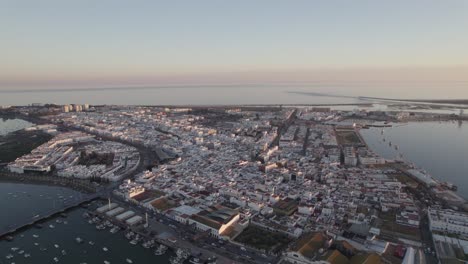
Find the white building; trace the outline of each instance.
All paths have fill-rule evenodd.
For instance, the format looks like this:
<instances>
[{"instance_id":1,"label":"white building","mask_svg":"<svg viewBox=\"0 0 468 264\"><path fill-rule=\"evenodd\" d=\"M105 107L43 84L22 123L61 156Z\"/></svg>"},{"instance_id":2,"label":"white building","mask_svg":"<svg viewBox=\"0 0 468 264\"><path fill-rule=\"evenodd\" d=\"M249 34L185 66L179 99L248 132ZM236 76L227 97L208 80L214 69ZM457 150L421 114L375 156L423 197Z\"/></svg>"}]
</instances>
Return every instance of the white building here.
<instances>
[{"instance_id":1,"label":"white building","mask_svg":"<svg viewBox=\"0 0 468 264\"><path fill-rule=\"evenodd\" d=\"M428 211L429 224L432 231L438 231L456 234L468 235L468 214L458 212L451 210L442 210L429 208Z\"/></svg>"},{"instance_id":2,"label":"white building","mask_svg":"<svg viewBox=\"0 0 468 264\"><path fill-rule=\"evenodd\" d=\"M352 166L356 166L358 161L358 158L355 149L351 147L346 147L344 150L344 161L345 165Z\"/></svg>"},{"instance_id":3,"label":"white building","mask_svg":"<svg viewBox=\"0 0 468 264\"><path fill-rule=\"evenodd\" d=\"M211 235L219 239L223 238L222 234L239 221L241 215L236 211L219 205L210 207L206 210L200 212L191 216L188 220L188 224L195 225L196 229L203 231L209 231L210 235Z\"/></svg>"}]
</instances>

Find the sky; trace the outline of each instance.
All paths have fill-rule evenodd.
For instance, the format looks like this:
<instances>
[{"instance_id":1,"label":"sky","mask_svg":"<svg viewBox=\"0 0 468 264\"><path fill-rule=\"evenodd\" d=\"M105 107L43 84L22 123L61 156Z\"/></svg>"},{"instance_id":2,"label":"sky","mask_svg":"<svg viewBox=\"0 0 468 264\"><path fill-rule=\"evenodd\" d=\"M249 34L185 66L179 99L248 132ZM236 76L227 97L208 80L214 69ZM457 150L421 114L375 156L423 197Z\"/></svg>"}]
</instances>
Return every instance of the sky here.
<instances>
[{"instance_id":1,"label":"sky","mask_svg":"<svg viewBox=\"0 0 468 264\"><path fill-rule=\"evenodd\" d=\"M337 82L468 82L468 0L397 0L387 1L365 0L343 1L333 0L296 0L290 1L268 0L242 0L234 1L214 0L158 1L82 0L78 1L48 0L0 0L0 90L53 87L87 87L197 84Z\"/></svg>"}]
</instances>

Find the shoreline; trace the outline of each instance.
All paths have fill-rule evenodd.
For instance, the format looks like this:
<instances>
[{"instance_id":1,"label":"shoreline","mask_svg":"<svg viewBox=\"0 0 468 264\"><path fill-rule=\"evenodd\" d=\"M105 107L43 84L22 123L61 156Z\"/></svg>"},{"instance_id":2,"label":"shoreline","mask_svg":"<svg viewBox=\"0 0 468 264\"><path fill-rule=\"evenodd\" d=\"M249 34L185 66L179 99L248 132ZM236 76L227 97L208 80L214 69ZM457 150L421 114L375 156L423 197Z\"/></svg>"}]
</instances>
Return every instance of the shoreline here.
<instances>
[{"instance_id":1,"label":"shoreline","mask_svg":"<svg viewBox=\"0 0 468 264\"><path fill-rule=\"evenodd\" d=\"M29 174L31 175L23 174L16 174L5 172L0 171L0 183L16 183L20 184L41 185L55 187L62 187L85 193L95 193L98 191L96 186L86 182L75 179L70 179L62 177L43 175L37 175Z\"/></svg>"}]
</instances>

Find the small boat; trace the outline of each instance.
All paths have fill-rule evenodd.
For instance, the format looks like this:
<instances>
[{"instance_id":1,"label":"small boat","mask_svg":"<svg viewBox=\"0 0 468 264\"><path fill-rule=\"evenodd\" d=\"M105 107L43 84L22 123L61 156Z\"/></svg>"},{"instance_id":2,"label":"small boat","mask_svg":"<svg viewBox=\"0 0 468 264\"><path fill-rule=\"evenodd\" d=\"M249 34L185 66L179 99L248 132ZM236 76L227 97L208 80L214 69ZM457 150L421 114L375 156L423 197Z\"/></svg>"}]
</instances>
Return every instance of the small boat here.
<instances>
[{"instance_id":1,"label":"small boat","mask_svg":"<svg viewBox=\"0 0 468 264\"><path fill-rule=\"evenodd\" d=\"M177 257L171 257L169 260L170 264L181 264L183 263L182 259L181 259Z\"/></svg>"},{"instance_id":2,"label":"small boat","mask_svg":"<svg viewBox=\"0 0 468 264\"><path fill-rule=\"evenodd\" d=\"M164 255L166 252L168 248L167 246L160 244L158 248L154 251L154 254L157 256Z\"/></svg>"},{"instance_id":3,"label":"small boat","mask_svg":"<svg viewBox=\"0 0 468 264\"><path fill-rule=\"evenodd\" d=\"M34 239L35 238L38 238L40 236L36 234L33 234Z\"/></svg>"},{"instance_id":4,"label":"small boat","mask_svg":"<svg viewBox=\"0 0 468 264\"><path fill-rule=\"evenodd\" d=\"M10 254L6 256L6 259L10 259L14 257L12 254Z\"/></svg>"},{"instance_id":5,"label":"small boat","mask_svg":"<svg viewBox=\"0 0 468 264\"><path fill-rule=\"evenodd\" d=\"M29 253L25 253L24 256L25 258L29 258L31 255Z\"/></svg>"},{"instance_id":6,"label":"small boat","mask_svg":"<svg viewBox=\"0 0 468 264\"><path fill-rule=\"evenodd\" d=\"M59 245L58 244L54 244L55 249L56 248L59 248Z\"/></svg>"},{"instance_id":7,"label":"small boat","mask_svg":"<svg viewBox=\"0 0 468 264\"><path fill-rule=\"evenodd\" d=\"M178 250L177 248L176 254L178 257L185 260L186 259L189 257L189 253L188 252L184 250L179 248Z\"/></svg>"},{"instance_id":8,"label":"small boat","mask_svg":"<svg viewBox=\"0 0 468 264\"><path fill-rule=\"evenodd\" d=\"M66 255L67 254L65 250L63 250L61 251L62 255Z\"/></svg>"},{"instance_id":9,"label":"small boat","mask_svg":"<svg viewBox=\"0 0 468 264\"><path fill-rule=\"evenodd\" d=\"M118 226L114 226L114 227L110 229L110 233L114 234L118 232L120 229Z\"/></svg>"},{"instance_id":10,"label":"small boat","mask_svg":"<svg viewBox=\"0 0 468 264\"><path fill-rule=\"evenodd\" d=\"M21 255L26 251L22 250L21 250L17 253Z\"/></svg>"},{"instance_id":11,"label":"small boat","mask_svg":"<svg viewBox=\"0 0 468 264\"><path fill-rule=\"evenodd\" d=\"M49 228L51 228L51 229L55 228L55 226L51 224L50 223Z\"/></svg>"},{"instance_id":12,"label":"small boat","mask_svg":"<svg viewBox=\"0 0 468 264\"><path fill-rule=\"evenodd\" d=\"M39 243L34 243L35 246L39 246Z\"/></svg>"},{"instance_id":13,"label":"small boat","mask_svg":"<svg viewBox=\"0 0 468 264\"><path fill-rule=\"evenodd\" d=\"M135 245L139 244L137 243L139 242L135 239L134 239L130 241L130 244Z\"/></svg>"},{"instance_id":14,"label":"small boat","mask_svg":"<svg viewBox=\"0 0 468 264\"><path fill-rule=\"evenodd\" d=\"M133 261L131 259L127 258L126 261L128 263L133 263Z\"/></svg>"},{"instance_id":15,"label":"small boat","mask_svg":"<svg viewBox=\"0 0 468 264\"><path fill-rule=\"evenodd\" d=\"M130 240L131 239L133 238L134 234L133 232L129 232L125 234L125 237Z\"/></svg>"},{"instance_id":16,"label":"small boat","mask_svg":"<svg viewBox=\"0 0 468 264\"><path fill-rule=\"evenodd\" d=\"M104 264L110 264L110 262L106 260L105 259Z\"/></svg>"},{"instance_id":17,"label":"small boat","mask_svg":"<svg viewBox=\"0 0 468 264\"><path fill-rule=\"evenodd\" d=\"M154 246L154 242L153 240L150 240L146 241L143 243L142 244L143 247L146 248L150 248Z\"/></svg>"},{"instance_id":18,"label":"small boat","mask_svg":"<svg viewBox=\"0 0 468 264\"><path fill-rule=\"evenodd\" d=\"M11 241L15 238L12 236L7 236L6 235L5 240L10 241Z\"/></svg>"},{"instance_id":19,"label":"small boat","mask_svg":"<svg viewBox=\"0 0 468 264\"><path fill-rule=\"evenodd\" d=\"M52 259L56 262L59 262L59 259L56 257L55 257Z\"/></svg>"},{"instance_id":20,"label":"small boat","mask_svg":"<svg viewBox=\"0 0 468 264\"><path fill-rule=\"evenodd\" d=\"M83 243L83 239L82 239L79 237L78 237L75 239L77 243Z\"/></svg>"},{"instance_id":21,"label":"small boat","mask_svg":"<svg viewBox=\"0 0 468 264\"><path fill-rule=\"evenodd\" d=\"M89 245L94 245L95 243L93 241L89 241Z\"/></svg>"},{"instance_id":22,"label":"small boat","mask_svg":"<svg viewBox=\"0 0 468 264\"><path fill-rule=\"evenodd\" d=\"M199 258L195 257L193 257L189 259L189 262L193 264L200 264L202 263Z\"/></svg>"},{"instance_id":23,"label":"small boat","mask_svg":"<svg viewBox=\"0 0 468 264\"><path fill-rule=\"evenodd\" d=\"M104 247L103 246L103 251L106 252L108 251L108 248Z\"/></svg>"},{"instance_id":24,"label":"small boat","mask_svg":"<svg viewBox=\"0 0 468 264\"><path fill-rule=\"evenodd\" d=\"M13 247L12 246L11 251L15 252L16 251L20 249L17 247Z\"/></svg>"}]
</instances>

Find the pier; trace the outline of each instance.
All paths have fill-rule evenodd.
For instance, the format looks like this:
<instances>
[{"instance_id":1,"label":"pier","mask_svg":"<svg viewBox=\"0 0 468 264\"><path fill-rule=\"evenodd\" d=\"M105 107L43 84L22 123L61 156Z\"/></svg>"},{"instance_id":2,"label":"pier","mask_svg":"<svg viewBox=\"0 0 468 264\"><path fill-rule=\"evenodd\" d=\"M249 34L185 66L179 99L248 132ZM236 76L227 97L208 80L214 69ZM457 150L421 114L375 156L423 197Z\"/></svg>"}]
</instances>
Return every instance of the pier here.
<instances>
[{"instance_id":1,"label":"pier","mask_svg":"<svg viewBox=\"0 0 468 264\"><path fill-rule=\"evenodd\" d=\"M38 214L29 219L26 219L23 221L18 222L13 225L8 226L0 229L0 239L19 230L26 227L31 226L37 223L52 217L55 215L59 214L83 204L99 198L99 194L94 193L90 194L84 195L76 199L70 201L66 201L61 205L57 207L47 211Z\"/></svg>"}]
</instances>

